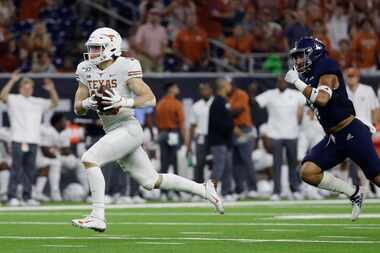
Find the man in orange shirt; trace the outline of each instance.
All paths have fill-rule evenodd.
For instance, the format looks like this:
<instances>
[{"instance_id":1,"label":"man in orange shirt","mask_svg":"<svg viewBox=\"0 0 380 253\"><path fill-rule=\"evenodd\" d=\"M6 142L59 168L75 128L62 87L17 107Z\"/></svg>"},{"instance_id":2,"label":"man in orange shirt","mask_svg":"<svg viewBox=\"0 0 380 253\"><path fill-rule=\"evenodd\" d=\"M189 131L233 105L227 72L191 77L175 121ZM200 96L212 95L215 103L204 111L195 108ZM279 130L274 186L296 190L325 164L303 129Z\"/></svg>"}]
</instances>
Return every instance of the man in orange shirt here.
<instances>
[{"instance_id":1,"label":"man in orange shirt","mask_svg":"<svg viewBox=\"0 0 380 253\"><path fill-rule=\"evenodd\" d=\"M185 140L184 116L183 105L176 97L179 95L180 91L176 83L172 82L165 85L165 95L158 103L156 107L156 123L159 133L158 141L160 146L161 173L167 173L170 165L172 165L175 174L178 174L177 159L177 152L183 140ZM168 191L162 190L162 197L164 201L168 196ZM179 195L171 195L172 198L178 199Z\"/></svg>"},{"instance_id":2,"label":"man in orange shirt","mask_svg":"<svg viewBox=\"0 0 380 253\"><path fill-rule=\"evenodd\" d=\"M228 37L224 40L224 43L228 46L243 54L247 54L251 53L252 50L253 40L252 36L243 29L242 25L236 25L234 28L232 36ZM231 54L227 51L225 51L225 56L228 60L231 63L235 65L239 64L238 59Z\"/></svg>"},{"instance_id":3,"label":"man in orange shirt","mask_svg":"<svg viewBox=\"0 0 380 253\"><path fill-rule=\"evenodd\" d=\"M174 40L173 47L179 57L182 61L184 65L184 70L195 70L200 69L208 64L209 55L209 51L208 38L207 33L201 28L197 25L197 21L195 16L188 16L186 20L186 27L178 32Z\"/></svg>"},{"instance_id":4,"label":"man in orange shirt","mask_svg":"<svg viewBox=\"0 0 380 253\"><path fill-rule=\"evenodd\" d=\"M372 23L369 19L366 19L361 22L360 30L353 36L352 47L354 55L354 59L356 64L360 69L361 73L371 72L376 70L376 60L380 55L380 43L376 33L375 32Z\"/></svg>"},{"instance_id":5,"label":"man in orange shirt","mask_svg":"<svg viewBox=\"0 0 380 253\"><path fill-rule=\"evenodd\" d=\"M233 87L229 95L229 100L234 118L234 127L233 150L233 175L235 182L235 192L238 194L244 194L244 183L246 183L247 190L246 196L250 198L258 197L257 196L256 176L251 156L252 156L254 141L254 133L250 110L248 93L236 87Z\"/></svg>"}]
</instances>

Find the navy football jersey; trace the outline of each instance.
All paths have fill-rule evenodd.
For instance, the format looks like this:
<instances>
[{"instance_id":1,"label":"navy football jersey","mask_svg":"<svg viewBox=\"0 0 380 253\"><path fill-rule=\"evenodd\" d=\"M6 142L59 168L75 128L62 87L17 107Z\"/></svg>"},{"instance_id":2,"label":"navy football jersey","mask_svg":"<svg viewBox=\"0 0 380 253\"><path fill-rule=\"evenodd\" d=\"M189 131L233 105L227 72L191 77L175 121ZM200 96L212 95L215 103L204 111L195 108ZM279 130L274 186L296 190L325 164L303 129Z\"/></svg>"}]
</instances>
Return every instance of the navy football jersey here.
<instances>
[{"instance_id":1,"label":"navy football jersey","mask_svg":"<svg viewBox=\"0 0 380 253\"><path fill-rule=\"evenodd\" d=\"M312 104L309 100L307 104L313 109L320 123L325 131L335 126L340 122L351 115L355 116L355 112L353 104L349 99L347 93L343 76L341 71L337 63L329 57L326 56L321 58L317 61L313 63L311 70L307 75L300 77L305 83L310 85L314 88L318 87L320 77L329 74L333 74L337 76L339 83L339 87L335 90L333 90L332 96L327 105L323 107L316 104Z\"/></svg>"}]
</instances>

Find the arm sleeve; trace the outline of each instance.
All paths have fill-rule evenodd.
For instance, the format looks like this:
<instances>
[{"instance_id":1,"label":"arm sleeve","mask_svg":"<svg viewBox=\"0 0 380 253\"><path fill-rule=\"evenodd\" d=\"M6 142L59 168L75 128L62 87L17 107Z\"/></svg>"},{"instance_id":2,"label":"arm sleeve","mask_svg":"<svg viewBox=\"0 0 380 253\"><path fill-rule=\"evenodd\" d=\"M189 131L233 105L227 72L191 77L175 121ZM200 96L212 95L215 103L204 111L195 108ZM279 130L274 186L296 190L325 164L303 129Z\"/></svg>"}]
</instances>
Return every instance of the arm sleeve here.
<instances>
[{"instance_id":1,"label":"arm sleeve","mask_svg":"<svg viewBox=\"0 0 380 253\"><path fill-rule=\"evenodd\" d=\"M126 81L127 81L132 78L142 78L143 76L143 74L140 62L136 59L132 58L128 58L130 59L127 59L127 65L126 63L127 70L127 74Z\"/></svg>"},{"instance_id":2,"label":"arm sleeve","mask_svg":"<svg viewBox=\"0 0 380 253\"><path fill-rule=\"evenodd\" d=\"M76 81L81 83L87 86L87 82L86 81L84 72L82 68L85 68L81 65L83 64L79 64L77 68L75 73L75 77Z\"/></svg>"}]
</instances>

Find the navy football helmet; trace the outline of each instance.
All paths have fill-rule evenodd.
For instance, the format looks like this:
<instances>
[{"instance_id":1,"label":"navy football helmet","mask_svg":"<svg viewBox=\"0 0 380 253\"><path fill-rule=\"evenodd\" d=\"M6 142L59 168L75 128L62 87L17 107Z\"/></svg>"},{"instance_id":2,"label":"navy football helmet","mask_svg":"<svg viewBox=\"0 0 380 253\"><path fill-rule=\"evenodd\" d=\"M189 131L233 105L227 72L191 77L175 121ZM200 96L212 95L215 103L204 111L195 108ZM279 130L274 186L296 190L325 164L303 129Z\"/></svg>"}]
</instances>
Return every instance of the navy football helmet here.
<instances>
[{"instance_id":1,"label":"navy football helmet","mask_svg":"<svg viewBox=\"0 0 380 253\"><path fill-rule=\"evenodd\" d=\"M310 37L303 37L296 42L294 47L289 52L289 56L290 64L291 68L295 68L300 74L304 74L308 72L311 68L312 64L322 57L326 55L326 49L324 45L321 41L316 38L308 36Z\"/></svg>"}]
</instances>

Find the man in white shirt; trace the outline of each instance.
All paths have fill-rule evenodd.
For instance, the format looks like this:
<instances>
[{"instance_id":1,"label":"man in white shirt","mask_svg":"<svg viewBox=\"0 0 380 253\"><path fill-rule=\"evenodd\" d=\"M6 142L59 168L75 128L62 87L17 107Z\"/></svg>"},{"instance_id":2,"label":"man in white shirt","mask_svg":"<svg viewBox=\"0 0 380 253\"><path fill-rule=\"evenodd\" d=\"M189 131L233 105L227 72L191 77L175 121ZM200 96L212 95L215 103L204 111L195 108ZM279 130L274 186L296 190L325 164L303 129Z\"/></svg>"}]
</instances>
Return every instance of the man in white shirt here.
<instances>
[{"instance_id":1,"label":"man in white shirt","mask_svg":"<svg viewBox=\"0 0 380 253\"><path fill-rule=\"evenodd\" d=\"M159 9L154 8L149 10L148 18L146 23L140 26L137 31L135 38L135 47L139 53L139 57L141 60L144 67L144 71L162 71L165 50L167 46L168 42L168 35L165 27L160 24L161 20L161 13Z\"/></svg>"},{"instance_id":2,"label":"man in white shirt","mask_svg":"<svg viewBox=\"0 0 380 253\"><path fill-rule=\"evenodd\" d=\"M372 87L366 85L359 82L360 77L360 73L358 69L352 67L345 70L345 77L347 81L347 85L346 88L349 99L352 101L356 112L356 117L364 123L370 128L372 132L376 131L373 125L374 123L376 124L378 120L379 108L379 103L377 99L376 95ZM353 184L357 185L364 184L359 182L358 170L360 172L358 165L350 160L350 175L353 181ZM363 175L362 179L364 179L365 183L369 183L368 182Z\"/></svg>"},{"instance_id":3,"label":"man in white shirt","mask_svg":"<svg viewBox=\"0 0 380 253\"><path fill-rule=\"evenodd\" d=\"M12 168L10 178L8 197L10 206L16 206L20 205L20 201L16 197L17 186L20 182L23 187L23 203L27 205L34 205L39 204L31 198L32 184L35 174L37 147L40 142L40 125L42 118L44 112L57 106L59 101L58 95L55 89L53 81L49 79L44 79L44 83L43 88L49 93L50 99L39 98L32 96L34 85L34 81L27 78L21 80L18 88L19 94L9 94L12 89L21 76L17 73L13 73L11 78L1 91L0 95L0 99L8 105L8 113L10 121L10 125L12 146Z\"/></svg>"},{"instance_id":4,"label":"man in white shirt","mask_svg":"<svg viewBox=\"0 0 380 253\"><path fill-rule=\"evenodd\" d=\"M201 99L194 103L191 108L190 119L190 129L189 140L187 144L187 152L190 156L192 152L192 141L195 140L196 146L196 164L194 172L194 181L200 183L204 181L204 168L206 164L206 156L209 154L207 142L208 127L209 117L209 110L214 98L212 89L209 84L205 83L199 85L199 91Z\"/></svg>"},{"instance_id":5,"label":"man in white shirt","mask_svg":"<svg viewBox=\"0 0 380 253\"><path fill-rule=\"evenodd\" d=\"M274 169L273 173L274 181L274 190L271 200L279 200L281 192L281 168L283 161L283 149L285 147L289 169L289 177L291 190L294 198L302 198L298 192L300 183L297 172L297 140L299 132L299 125L302 119L303 113L303 107L306 102L305 98L296 91L288 88L287 84L282 77L279 77L277 81L277 88L275 89L268 90L256 97L256 100L261 107L266 107L268 111L268 135L271 139L271 144L273 152L273 164Z\"/></svg>"}]
</instances>

